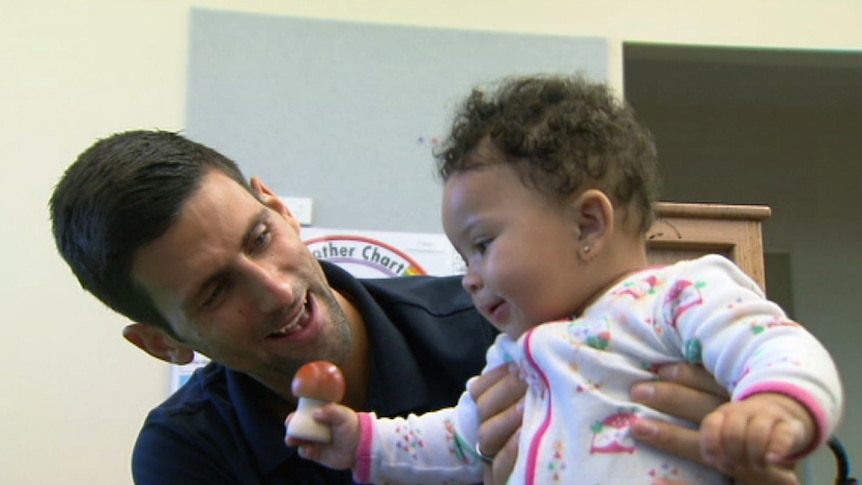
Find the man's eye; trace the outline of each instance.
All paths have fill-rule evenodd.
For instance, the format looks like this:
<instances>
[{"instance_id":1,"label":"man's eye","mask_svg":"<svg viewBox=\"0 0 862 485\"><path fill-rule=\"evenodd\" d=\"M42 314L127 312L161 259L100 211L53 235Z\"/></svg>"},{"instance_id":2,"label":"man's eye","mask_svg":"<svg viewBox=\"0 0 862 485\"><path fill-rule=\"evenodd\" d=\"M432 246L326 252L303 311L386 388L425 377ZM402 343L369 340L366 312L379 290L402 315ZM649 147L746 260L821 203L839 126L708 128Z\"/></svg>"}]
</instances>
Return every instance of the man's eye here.
<instances>
[{"instance_id":1,"label":"man's eye","mask_svg":"<svg viewBox=\"0 0 862 485\"><path fill-rule=\"evenodd\" d=\"M209 309L213 307L221 300L228 290L231 283L229 279L223 279L215 283L209 293L201 304L201 308L205 309Z\"/></svg>"},{"instance_id":2,"label":"man's eye","mask_svg":"<svg viewBox=\"0 0 862 485\"><path fill-rule=\"evenodd\" d=\"M251 249L252 251L266 248L269 244L272 236L271 231L267 228L265 228L256 235L251 242Z\"/></svg>"}]
</instances>

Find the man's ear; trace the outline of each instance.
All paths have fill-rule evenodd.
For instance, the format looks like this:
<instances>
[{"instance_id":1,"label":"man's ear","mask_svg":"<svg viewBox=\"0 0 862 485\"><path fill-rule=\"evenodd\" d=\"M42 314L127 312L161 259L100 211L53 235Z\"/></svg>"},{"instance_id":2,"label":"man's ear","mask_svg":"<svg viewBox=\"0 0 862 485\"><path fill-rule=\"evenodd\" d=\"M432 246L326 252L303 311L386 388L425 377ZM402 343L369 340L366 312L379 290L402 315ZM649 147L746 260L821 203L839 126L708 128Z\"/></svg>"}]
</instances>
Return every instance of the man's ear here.
<instances>
[{"instance_id":1,"label":"man's ear","mask_svg":"<svg viewBox=\"0 0 862 485\"><path fill-rule=\"evenodd\" d=\"M590 189L581 193L572 203L573 216L578 232L579 253L584 260L589 260L595 257L604 247L610 239L614 230L614 212L613 205L605 193L599 190Z\"/></svg>"},{"instance_id":2,"label":"man's ear","mask_svg":"<svg viewBox=\"0 0 862 485\"><path fill-rule=\"evenodd\" d=\"M131 343L152 356L158 359L171 363L181 365L191 363L194 357L194 351L190 348L180 343L172 337L164 330L152 324L138 323L134 323L123 328L123 337Z\"/></svg>"},{"instance_id":3,"label":"man's ear","mask_svg":"<svg viewBox=\"0 0 862 485\"><path fill-rule=\"evenodd\" d=\"M300 232L301 226L298 220L288 206L284 203L282 199L277 195L266 185L262 181L259 177L252 177L250 181L251 186L256 195L263 204L282 215L297 232Z\"/></svg>"}]
</instances>

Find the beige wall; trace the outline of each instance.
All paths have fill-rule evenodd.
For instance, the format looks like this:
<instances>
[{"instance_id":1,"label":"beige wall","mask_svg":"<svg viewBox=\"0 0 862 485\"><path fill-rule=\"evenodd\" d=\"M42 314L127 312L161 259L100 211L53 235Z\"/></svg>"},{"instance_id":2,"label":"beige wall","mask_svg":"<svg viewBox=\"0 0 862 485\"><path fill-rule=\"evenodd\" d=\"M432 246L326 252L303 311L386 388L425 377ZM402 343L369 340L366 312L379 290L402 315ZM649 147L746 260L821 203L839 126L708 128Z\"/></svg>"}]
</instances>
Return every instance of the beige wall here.
<instances>
[{"instance_id":1,"label":"beige wall","mask_svg":"<svg viewBox=\"0 0 862 485\"><path fill-rule=\"evenodd\" d=\"M168 368L121 341L120 330L124 321L82 292L55 252L47 221L46 203L55 180L79 152L97 138L115 131L133 128L182 129L183 123L189 7L236 8L237 4L247 11L403 24L507 31L604 36L612 39L675 43L862 50L862 3L855 0L728 0L721 2L596 0L587 2L534 0L465 2L452 0L429 2L370 0L357 9L352 1L258 0L235 1L197 0L0 0L0 162L4 173L0 179L2 239L2 336L0 340L0 484L131 484L128 464L132 443L145 413L166 395Z\"/></svg>"}]
</instances>

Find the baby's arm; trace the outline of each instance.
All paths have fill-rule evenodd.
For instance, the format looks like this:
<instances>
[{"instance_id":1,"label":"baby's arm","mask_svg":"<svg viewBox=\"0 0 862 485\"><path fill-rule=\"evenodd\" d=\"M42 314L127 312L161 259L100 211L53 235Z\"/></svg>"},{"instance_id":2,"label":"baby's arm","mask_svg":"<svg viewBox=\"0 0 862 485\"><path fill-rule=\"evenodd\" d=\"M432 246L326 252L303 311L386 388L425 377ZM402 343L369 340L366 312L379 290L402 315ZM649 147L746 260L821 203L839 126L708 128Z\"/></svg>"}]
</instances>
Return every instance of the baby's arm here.
<instances>
[{"instance_id":1,"label":"baby's arm","mask_svg":"<svg viewBox=\"0 0 862 485\"><path fill-rule=\"evenodd\" d=\"M474 450L478 416L474 407L467 406L472 400L466 392L462 395L461 408L447 408L417 416L412 414L405 418L378 418L372 413L358 413L341 405L330 403L313 412L314 420L331 427L332 440L327 444L286 437L285 443L299 448L299 456L334 469L351 469L355 480L362 483L405 483L411 480L424 483L475 483L481 481L482 468ZM466 437L459 432L459 423L472 430L471 437ZM287 421L294 417L291 413Z\"/></svg>"},{"instance_id":2,"label":"baby's arm","mask_svg":"<svg viewBox=\"0 0 862 485\"><path fill-rule=\"evenodd\" d=\"M723 405L705 417L701 424L701 450L704 457L709 463L729 473L749 469L762 469L783 461L790 461L798 455L810 449L817 437L817 427L813 418L805 407L793 398L778 393L763 393L753 395L741 401L731 402Z\"/></svg>"},{"instance_id":3,"label":"baby's arm","mask_svg":"<svg viewBox=\"0 0 862 485\"><path fill-rule=\"evenodd\" d=\"M702 441L702 450L712 463L756 467L797 459L824 443L836 426L841 414L843 394L837 368L825 347L799 324L791 321L779 306L765 298L754 282L729 261L718 256L707 256L682 267L662 299L663 320L677 330L685 356L692 362L701 361L721 385L731 390L735 402L723 406L702 422L705 435ZM796 434L787 441L771 443L772 437L785 433L787 428Z\"/></svg>"},{"instance_id":4,"label":"baby's arm","mask_svg":"<svg viewBox=\"0 0 862 485\"><path fill-rule=\"evenodd\" d=\"M315 411L313 416L316 421L329 425L332 432L332 440L328 443L323 443L308 441L287 437L285 443L291 446L297 446L300 456L306 459L311 460L333 469L351 469L355 466L357 449L360 439L360 421L357 413L349 408L335 403L330 403Z\"/></svg>"}]
</instances>

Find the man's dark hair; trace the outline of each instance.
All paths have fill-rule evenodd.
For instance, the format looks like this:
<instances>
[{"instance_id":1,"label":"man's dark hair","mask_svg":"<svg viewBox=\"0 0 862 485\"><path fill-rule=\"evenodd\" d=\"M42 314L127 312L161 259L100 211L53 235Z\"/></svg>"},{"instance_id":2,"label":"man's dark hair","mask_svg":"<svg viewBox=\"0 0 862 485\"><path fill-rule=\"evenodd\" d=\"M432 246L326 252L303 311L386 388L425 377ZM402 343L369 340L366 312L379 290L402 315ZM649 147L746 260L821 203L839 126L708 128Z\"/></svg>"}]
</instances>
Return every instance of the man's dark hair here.
<instances>
[{"instance_id":1,"label":"man's dark hair","mask_svg":"<svg viewBox=\"0 0 862 485\"><path fill-rule=\"evenodd\" d=\"M636 119L630 106L618 99L606 84L591 82L580 76L529 76L503 79L491 92L475 88L456 113L449 136L436 151L438 175L445 181L453 174L497 163L508 163L515 169L525 184L557 200L590 188L602 190L610 197L615 206L623 206L628 214L634 213L641 231L646 232L653 221L653 205L658 193L657 155L652 133ZM491 147L491 152L480 149L483 145Z\"/></svg>"},{"instance_id":2,"label":"man's dark hair","mask_svg":"<svg viewBox=\"0 0 862 485\"><path fill-rule=\"evenodd\" d=\"M70 267L83 287L111 308L135 321L158 325L176 337L175 332L156 308L150 297L133 281L130 273L133 257L138 249L162 236L178 219L186 203L199 187L204 176L212 170L219 170L250 191L250 186L235 163L214 150L173 132L161 131L127 131L99 140L80 155L66 171L54 189L50 202L50 212L54 237L58 250Z\"/></svg>"}]
</instances>

